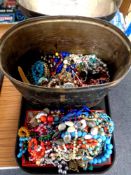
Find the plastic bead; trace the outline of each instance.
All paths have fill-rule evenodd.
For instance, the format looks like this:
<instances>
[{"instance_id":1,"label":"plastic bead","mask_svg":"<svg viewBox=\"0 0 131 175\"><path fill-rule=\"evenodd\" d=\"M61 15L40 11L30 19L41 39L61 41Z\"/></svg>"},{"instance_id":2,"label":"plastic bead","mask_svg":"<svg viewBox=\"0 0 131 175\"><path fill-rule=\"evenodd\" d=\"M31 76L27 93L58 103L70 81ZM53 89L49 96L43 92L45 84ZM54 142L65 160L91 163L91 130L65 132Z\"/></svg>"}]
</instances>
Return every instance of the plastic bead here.
<instances>
[{"instance_id":1,"label":"plastic bead","mask_svg":"<svg viewBox=\"0 0 131 175\"><path fill-rule=\"evenodd\" d=\"M82 159L85 161L89 160L85 157Z\"/></svg>"},{"instance_id":2,"label":"plastic bead","mask_svg":"<svg viewBox=\"0 0 131 175\"><path fill-rule=\"evenodd\" d=\"M40 120L42 121L40 122L46 123L47 122L47 118L45 116L41 116Z\"/></svg>"},{"instance_id":3,"label":"plastic bead","mask_svg":"<svg viewBox=\"0 0 131 175\"><path fill-rule=\"evenodd\" d=\"M107 147L107 148L111 150L113 147L113 145L112 144L108 144Z\"/></svg>"},{"instance_id":4,"label":"plastic bead","mask_svg":"<svg viewBox=\"0 0 131 175\"><path fill-rule=\"evenodd\" d=\"M92 139L92 135L88 134L87 135L86 134L84 138L87 139L85 140Z\"/></svg>"},{"instance_id":5,"label":"plastic bead","mask_svg":"<svg viewBox=\"0 0 131 175\"><path fill-rule=\"evenodd\" d=\"M88 162L91 164L93 164L94 161L92 160Z\"/></svg>"},{"instance_id":6,"label":"plastic bead","mask_svg":"<svg viewBox=\"0 0 131 175\"><path fill-rule=\"evenodd\" d=\"M74 132L72 132L71 135L73 137L75 137L76 133Z\"/></svg>"},{"instance_id":7,"label":"plastic bead","mask_svg":"<svg viewBox=\"0 0 131 175\"><path fill-rule=\"evenodd\" d=\"M78 137L81 137L82 136L82 132L80 131L78 131Z\"/></svg>"},{"instance_id":8,"label":"plastic bead","mask_svg":"<svg viewBox=\"0 0 131 175\"><path fill-rule=\"evenodd\" d=\"M63 139L65 143L70 143L71 141L71 135L69 134L67 135L65 135Z\"/></svg>"},{"instance_id":9,"label":"plastic bead","mask_svg":"<svg viewBox=\"0 0 131 175\"><path fill-rule=\"evenodd\" d=\"M65 134L66 133L62 133L61 136L62 140L64 138Z\"/></svg>"},{"instance_id":10,"label":"plastic bead","mask_svg":"<svg viewBox=\"0 0 131 175\"><path fill-rule=\"evenodd\" d=\"M23 145L23 143L19 143L19 147L22 147Z\"/></svg>"},{"instance_id":11,"label":"plastic bead","mask_svg":"<svg viewBox=\"0 0 131 175\"><path fill-rule=\"evenodd\" d=\"M54 120L55 122L59 121L59 117L57 116L55 116Z\"/></svg>"},{"instance_id":12,"label":"plastic bead","mask_svg":"<svg viewBox=\"0 0 131 175\"><path fill-rule=\"evenodd\" d=\"M100 158L97 160L98 165L99 164L103 163L102 162Z\"/></svg>"},{"instance_id":13,"label":"plastic bead","mask_svg":"<svg viewBox=\"0 0 131 175\"><path fill-rule=\"evenodd\" d=\"M98 127L93 127L95 128L91 128L91 134L93 135L97 135L98 133Z\"/></svg>"},{"instance_id":14,"label":"plastic bead","mask_svg":"<svg viewBox=\"0 0 131 175\"><path fill-rule=\"evenodd\" d=\"M65 130L66 126L65 123L62 123L58 125L58 130L61 131Z\"/></svg>"},{"instance_id":15,"label":"plastic bead","mask_svg":"<svg viewBox=\"0 0 131 175\"><path fill-rule=\"evenodd\" d=\"M57 53L56 51L55 56L58 57L59 55L58 51Z\"/></svg>"},{"instance_id":16,"label":"plastic bead","mask_svg":"<svg viewBox=\"0 0 131 175\"><path fill-rule=\"evenodd\" d=\"M74 130L76 130L74 126L69 126L71 127L68 127L67 131L71 133L74 132L76 131Z\"/></svg>"},{"instance_id":17,"label":"plastic bead","mask_svg":"<svg viewBox=\"0 0 131 175\"><path fill-rule=\"evenodd\" d=\"M98 138L98 135L94 135L93 138L96 139Z\"/></svg>"},{"instance_id":18,"label":"plastic bead","mask_svg":"<svg viewBox=\"0 0 131 175\"><path fill-rule=\"evenodd\" d=\"M108 160L109 156L110 158L110 154L106 153L105 156Z\"/></svg>"},{"instance_id":19,"label":"plastic bead","mask_svg":"<svg viewBox=\"0 0 131 175\"><path fill-rule=\"evenodd\" d=\"M110 144L110 139L106 139L106 144Z\"/></svg>"},{"instance_id":20,"label":"plastic bead","mask_svg":"<svg viewBox=\"0 0 131 175\"><path fill-rule=\"evenodd\" d=\"M83 132L82 137L84 137L88 134L86 132Z\"/></svg>"},{"instance_id":21,"label":"plastic bead","mask_svg":"<svg viewBox=\"0 0 131 175\"><path fill-rule=\"evenodd\" d=\"M56 74L60 73L63 68L64 64L62 62L57 68L56 70Z\"/></svg>"},{"instance_id":22,"label":"plastic bead","mask_svg":"<svg viewBox=\"0 0 131 175\"><path fill-rule=\"evenodd\" d=\"M65 122L65 126L66 125L71 127L74 126L74 123L70 121Z\"/></svg>"},{"instance_id":23,"label":"plastic bead","mask_svg":"<svg viewBox=\"0 0 131 175\"><path fill-rule=\"evenodd\" d=\"M112 150L110 148L108 151L107 149L107 154L111 155L112 154Z\"/></svg>"},{"instance_id":24,"label":"plastic bead","mask_svg":"<svg viewBox=\"0 0 131 175\"><path fill-rule=\"evenodd\" d=\"M93 166L91 165L87 168L91 171L93 171Z\"/></svg>"},{"instance_id":25,"label":"plastic bead","mask_svg":"<svg viewBox=\"0 0 131 175\"><path fill-rule=\"evenodd\" d=\"M96 158L93 160L93 164L97 164L98 163Z\"/></svg>"},{"instance_id":26,"label":"plastic bead","mask_svg":"<svg viewBox=\"0 0 131 175\"><path fill-rule=\"evenodd\" d=\"M105 142L106 138L106 136L102 136L102 141Z\"/></svg>"},{"instance_id":27,"label":"plastic bead","mask_svg":"<svg viewBox=\"0 0 131 175\"><path fill-rule=\"evenodd\" d=\"M102 162L105 162L106 161L106 157L104 156L101 158Z\"/></svg>"},{"instance_id":28,"label":"plastic bead","mask_svg":"<svg viewBox=\"0 0 131 175\"><path fill-rule=\"evenodd\" d=\"M52 116L48 116L47 119L48 122L51 123L55 120L54 119Z\"/></svg>"},{"instance_id":29,"label":"plastic bead","mask_svg":"<svg viewBox=\"0 0 131 175\"><path fill-rule=\"evenodd\" d=\"M17 158L21 158L22 156L22 154L20 152L17 156Z\"/></svg>"}]
</instances>

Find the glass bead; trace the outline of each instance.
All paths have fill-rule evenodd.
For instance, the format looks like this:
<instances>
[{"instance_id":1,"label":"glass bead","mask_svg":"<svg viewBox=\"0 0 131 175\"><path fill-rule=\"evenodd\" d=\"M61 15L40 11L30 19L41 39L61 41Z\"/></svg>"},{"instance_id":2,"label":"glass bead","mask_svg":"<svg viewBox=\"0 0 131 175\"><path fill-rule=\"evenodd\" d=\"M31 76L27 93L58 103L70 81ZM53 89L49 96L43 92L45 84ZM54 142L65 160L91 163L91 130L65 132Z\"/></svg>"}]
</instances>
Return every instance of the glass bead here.
<instances>
[{"instance_id":1,"label":"glass bead","mask_svg":"<svg viewBox=\"0 0 131 175\"><path fill-rule=\"evenodd\" d=\"M78 133L78 137L81 137L82 136L82 132L80 131L78 131L77 135Z\"/></svg>"},{"instance_id":2,"label":"glass bead","mask_svg":"<svg viewBox=\"0 0 131 175\"><path fill-rule=\"evenodd\" d=\"M91 165L87 168L91 171L93 171L93 166Z\"/></svg>"},{"instance_id":3,"label":"glass bead","mask_svg":"<svg viewBox=\"0 0 131 175\"><path fill-rule=\"evenodd\" d=\"M108 137L106 140L106 144L110 144L111 141Z\"/></svg>"},{"instance_id":4,"label":"glass bead","mask_svg":"<svg viewBox=\"0 0 131 175\"><path fill-rule=\"evenodd\" d=\"M97 160L98 164L101 164L102 162L100 158Z\"/></svg>"},{"instance_id":5,"label":"glass bead","mask_svg":"<svg viewBox=\"0 0 131 175\"><path fill-rule=\"evenodd\" d=\"M97 160L96 157L93 161L93 164L97 164Z\"/></svg>"},{"instance_id":6,"label":"glass bead","mask_svg":"<svg viewBox=\"0 0 131 175\"><path fill-rule=\"evenodd\" d=\"M112 154L112 150L110 149L111 150L107 150L107 154L111 155Z\"/></svg>"},{"instance_id":7,"label":"glass bead","mask_svg":"<svg viewBox=\"0 0 131 175\"><path fill-rule=\"evenodd\" d=\"M108 144L107 147L107 148L111 150L112 148L113 150L113 145L112 144Z\"/></svg>"},{"instance_id":8,"label":"glass bead","mask_svg":"<svg viewBox=\"0 0 131 175\"><path fill-rule=\"evenodd\" d=\"M111 156L107 153L106 152L105 156L107 159Z\"/></svg>"},{"instance_id":9,"label":"glass bead","mask_svg":"<svg viewBox=\"0 0 131 175\"><path fill-rule=\"evenodd\" d=\"M73 137L75 137L76 133L74 132L72 132L71 135Z\"/></svg>"},{"instance_id":10,"label":"glass bead","mask_svg":"<svg viewBox=\"0 0 131 175\"><path fill-rule=\"evenodd\" d=\"M23 145L24 144L20 142L19 145L19 147L22 147Z\"/></svg>"},{"instance_id":11,"label":"glass bead","mask_svg":"<svg viewBox=\"0 0 131 175\"><path fill-rule=\"evenodd\" d=\"M83 132L82 137L86 137L84 136L88 134L85 132Z\"/></svg>"},{"instance_id":12,"label":"glass bead","mask_svg":"<svg viewBox=\"0 0 131 175\"><path fill-rule=\"evenodd\" d=\"M107 160L105 156L104 155L101 159L103 163L104 162Z\"/></svg>"},{"instance_id":13,"label":"glass bead","mask_svg":"<svg viewBox=\"0 0 131 175\"><path fill-rule=\"evenodd\" d=\"M102 136L102 141L105 141L106 140L106 136Z\"/></svg>"}]
</instances>

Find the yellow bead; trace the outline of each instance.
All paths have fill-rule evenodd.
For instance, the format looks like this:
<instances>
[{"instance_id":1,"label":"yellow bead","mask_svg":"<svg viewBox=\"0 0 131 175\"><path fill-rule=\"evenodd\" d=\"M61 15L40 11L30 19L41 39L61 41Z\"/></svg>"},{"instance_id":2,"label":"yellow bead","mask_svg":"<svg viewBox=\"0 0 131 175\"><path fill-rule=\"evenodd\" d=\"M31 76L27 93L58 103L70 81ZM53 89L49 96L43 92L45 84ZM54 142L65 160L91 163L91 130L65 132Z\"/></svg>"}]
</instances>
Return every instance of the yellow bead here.
<instances>
[{"instance_id":1,"label":"yellow bead","mask_svg":"<svg viewBox=\"0 0 131 175\"><path fill-rule=\"evenodd\" d=\"M59 53L57 52L56 51L55 56L59 56Z\"/></svg>"}]
</instances>

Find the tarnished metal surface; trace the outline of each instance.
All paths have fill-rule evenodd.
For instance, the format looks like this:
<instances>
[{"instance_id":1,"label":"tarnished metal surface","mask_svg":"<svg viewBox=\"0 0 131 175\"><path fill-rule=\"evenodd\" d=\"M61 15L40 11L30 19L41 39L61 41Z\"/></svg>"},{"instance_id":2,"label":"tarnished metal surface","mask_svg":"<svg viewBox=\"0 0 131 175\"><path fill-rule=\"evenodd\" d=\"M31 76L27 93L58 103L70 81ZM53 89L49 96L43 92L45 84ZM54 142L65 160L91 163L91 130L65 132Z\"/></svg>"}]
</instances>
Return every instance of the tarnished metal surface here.
<instances>
[{"instance_id":1,"label":"tarnished metal surface","mask_svg":"<svg viewBox=\"0 0 131 175\"><path fill-rule=\"evenodd\" d=\"M65 103L86 104L89 106L94 106L102 100L107 93L109 89L113 87L119 83L123 79L127 73L130 67L131 63L131 48L129 40L125 36L121 31L112 25L106 22L100 20L88 18L78 17L40 17L25 21L15 26L11 29L3 36L1 40L0 51L0 61L1 69L12 82L25 98L29 100L38 104L57 103ZM25 72L30 61L30 60L34 58L34 53L48 52L56 49L59 53L59 51L67 51L73 53L91 54L92 52L104 60L108 65L110 71L111 77L111 82L100 85L96 85L82 88L64 89L45 88L38 86L23 83L16 79L20 79L17 68L21 61L23 64L22 66ZM29 56L22 57L26 52L30 53Z\"/></svg>"},{"instance_id":2,"label":"tarnished metal surface","mask_svg":"<svg viewBox=\"0 0 131 175\"><path fill-rule=\"evenodd\" d=\"M72 15L76 16L95 17L106 17L111 15L115 13L120 6L122 2L122 0L64 0L66 1L58 0L17 0L17 1L22 7L31 12L33 12L46 15Z\"/></svg>"}]
</instances>

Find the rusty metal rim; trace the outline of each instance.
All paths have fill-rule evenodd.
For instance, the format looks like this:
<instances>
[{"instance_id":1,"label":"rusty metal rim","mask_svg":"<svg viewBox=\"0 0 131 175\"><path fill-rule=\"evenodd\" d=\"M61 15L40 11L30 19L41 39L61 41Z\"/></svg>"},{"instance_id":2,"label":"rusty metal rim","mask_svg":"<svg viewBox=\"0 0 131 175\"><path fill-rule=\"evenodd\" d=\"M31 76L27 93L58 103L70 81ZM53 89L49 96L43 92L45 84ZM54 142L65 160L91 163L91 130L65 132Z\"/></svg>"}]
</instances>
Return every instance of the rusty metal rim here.
<instances>
[{"instance_id":1,"label":"rusty metal rim","mask_svg":"<svg viewBox=\"0 0 131 175\"><path fill-rule=\"evenodd\" d=\"M46 14L36 11L34 11L28 8L24 7L22 3L19 2L19 0L16 0L18 5L19 6L27 11L32 12L30 13L35 13L36 15L43 16L41 15L52 16L50 14ZM121 0L121 1L118 7L117 8L117 9L114 9L111 14L107 15L107 17L111 15L116 13L117 11L118 8L119 9L123 1L124 0ZM96 16L96 18L102 18L100 19L104 18L105 19L104 15L102 16ZM61 15L57 15L55 16L60 16ZM89 16L84 16L87 17ZM54 16L56 15L52 15ZM63 14L62 16L64 16ZM91 18L91 17L90 16L90 18Z\"/></svg>"},{"instance_id":2,"label":"rusty metal rim","mask_svg":"<svg viewBox=\"0 0 131 175\"><path fill-rule=\"evenodd\" d=\"M124 43L128 49L131 57L131 44L129 40L120 29L109 23L100 19L84 17L65 16L52 16L54 17L47 16L43 16L41 17L37 17L29 19L26 20L17 24L12 27L1 37L0 42L0 68L8 78L18 84L26 87L35 88L39 88L42 90L53 92L57 92L66 93L73 92L77 90L82 91L86 90L91 91L103 89L107 88L109 89L114 86L116 85L128 74L129 70L129 68L122 77L114 81L107 83L99 85L90 85L86 87L70 88L66 89L62 88L56 89L58 88L48 88L31 84L25 83L14 78L9 75L11 74L6 73L6 72L3 68L1 62L1 49L3 44L5 43L9 36L10 36L16 31L27 26L30 26L37 23L38 24L44 21L45 22L75 22L79 23L80 22L87 23L91 23L95 25L103 26L109 30L117 35ZM130 60L130 66L131 64L131 58Z\"/></svg>"}]
</instances>

